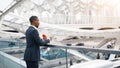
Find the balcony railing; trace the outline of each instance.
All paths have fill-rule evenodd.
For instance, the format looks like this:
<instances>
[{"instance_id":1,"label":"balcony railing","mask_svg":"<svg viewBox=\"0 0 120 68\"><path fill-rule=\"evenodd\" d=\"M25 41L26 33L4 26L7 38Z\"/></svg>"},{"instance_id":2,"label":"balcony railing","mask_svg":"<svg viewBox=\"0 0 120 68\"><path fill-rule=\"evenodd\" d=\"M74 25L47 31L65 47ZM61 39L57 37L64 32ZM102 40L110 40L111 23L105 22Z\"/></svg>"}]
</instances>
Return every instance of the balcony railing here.
<instances>
[{"instance_id":1,"label":"balcony railing","mask_svg":"<svg viewBox=\"0 0 120 68\"><path fill-rule=\"evenodd\" d=\"M92 52L96 53L94 52L99 53L107 53L119 55L120 53L120 51L119 50L105 49L95 48L91 48L80 46L72 46L71 44L63 45L55 45L49 44L47 45L43 48L41 50L45 49L43 50L47 51L47 48L49 52L50 51L49 49L56 49L60 51L56 52L58 51L55 52L54 50L53 51L48 53L46 52L49 58L49 60L45 61L41 61L42 63L42 65L40 62L40 68L49 68L47 67L51 68L55 67L60 68L69 68L71 64L72 65L75 61L76 62L75 60L70 60L73 59L73 55L75 58L76 54L75 53L77 53L77 54L79 53L75 52L76 51L80 51L78 50L83 51ZM21 59L19 57L19 59L15 57L11 56L12 54L13 56L12 52L11 55L7 54L1 51L0 54L0 59L1 57L0 62L0 67L3 68L25 68L26 66L25 62ZM52 58L51 59L51 54L49 53L53 53L55 54L52 54L56 56L55 60L51 60ZM70 52L71 54L70 50L74 50L75 50L75 51L73 51L74 53L74 54L71 55ZM14 51L18 51L17 50L22 48L24 49L26 47L19 47L19 48ZM65 52L61 52L60 56L58 53L61 51L59 49L63 50ZM78 55L78 58L81 59L83 58L80 58L80 55ZM90 60L86 60L89 61L93 59L88 59ZM43 58L45 59L46 58L42 57ZM20 56L19 54L18 56ZM61 56L62 54L62 58ZM82 55L81 57L83 57ZM12 48L11 49L12 51ZM61 60L58 60L59 59ZM44 63L45 62L45 65ZM54 63L51 63L52 62Z\"/></svg>"}]
</instances>

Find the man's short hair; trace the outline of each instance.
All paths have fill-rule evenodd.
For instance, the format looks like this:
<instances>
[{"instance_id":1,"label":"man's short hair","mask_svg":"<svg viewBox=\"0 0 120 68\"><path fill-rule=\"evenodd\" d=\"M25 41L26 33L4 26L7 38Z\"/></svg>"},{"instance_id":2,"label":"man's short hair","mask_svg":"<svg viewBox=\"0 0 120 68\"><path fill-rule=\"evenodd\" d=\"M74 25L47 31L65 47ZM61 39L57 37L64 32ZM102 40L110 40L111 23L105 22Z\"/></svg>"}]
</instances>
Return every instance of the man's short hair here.
<instances>
[{"instance_id":1,"label":"man's short hair","mask_svg":"<svg viewBox=\"0 0 120 68\"><path fill-rule=\"evenodd\" d=\"M30 24L33 24L31 23L39 18L36 16L32 16L29 18Z\"/></svg>"}]
</instances>

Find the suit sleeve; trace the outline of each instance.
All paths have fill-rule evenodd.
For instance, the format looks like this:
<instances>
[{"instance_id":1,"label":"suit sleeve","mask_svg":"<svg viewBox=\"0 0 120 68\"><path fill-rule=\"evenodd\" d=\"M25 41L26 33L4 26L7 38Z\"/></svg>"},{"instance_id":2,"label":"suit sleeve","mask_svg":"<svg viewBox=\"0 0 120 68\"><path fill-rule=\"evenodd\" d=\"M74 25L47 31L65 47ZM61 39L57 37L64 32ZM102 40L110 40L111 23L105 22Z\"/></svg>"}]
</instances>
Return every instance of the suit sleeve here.
<instances>
[{"instance_id":1,"label":"suit sleeve","mask_svg":"<svg viewBox=\"0 0 120 68\"><path fill-rule=\"evenodd\" d=\"M49 41L49 40L44 41L40 38L37 30L34 30L33 32L33 36L37 44L39 44L41 46L45 45L50 42Z\"/></svg>"}]
</instances>

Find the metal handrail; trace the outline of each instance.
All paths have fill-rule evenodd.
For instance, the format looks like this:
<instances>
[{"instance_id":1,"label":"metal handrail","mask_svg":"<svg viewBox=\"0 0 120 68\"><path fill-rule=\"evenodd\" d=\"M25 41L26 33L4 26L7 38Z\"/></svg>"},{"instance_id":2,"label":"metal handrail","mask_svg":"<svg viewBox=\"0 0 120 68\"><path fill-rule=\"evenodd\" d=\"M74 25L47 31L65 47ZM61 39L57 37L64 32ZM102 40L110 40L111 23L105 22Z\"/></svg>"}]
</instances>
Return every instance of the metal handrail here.
<instances>
[{"instance_id":1,"label":"metal handrail","mask_svg":"<svg viewBox=\"0 0 120 68\"><path fill-rule=\"evenodd\" d=\"M70 49L77 49L78 50L79 49L93 52L105 53L116 54L120 54L120 50L107 49L97 48L92 48L81 46L74 46L70 45L72 46L62 45L58 45L48 44L44 46L48 47L61 48L67 49L65 48Z\"/></svg>"}]
</instances>

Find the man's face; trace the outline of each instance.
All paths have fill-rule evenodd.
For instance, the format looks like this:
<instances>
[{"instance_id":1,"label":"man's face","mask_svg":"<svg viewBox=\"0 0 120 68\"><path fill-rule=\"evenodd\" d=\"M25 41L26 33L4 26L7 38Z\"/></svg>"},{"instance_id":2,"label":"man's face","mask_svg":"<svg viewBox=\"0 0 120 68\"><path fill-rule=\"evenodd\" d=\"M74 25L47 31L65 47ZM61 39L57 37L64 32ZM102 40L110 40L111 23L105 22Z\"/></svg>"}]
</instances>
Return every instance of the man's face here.
<instances>
[{"instance_id":1,"label":"man's face","mask_svg":"<svg viewBox=\"0 0 120 68\"><path fill-rule=\"evenodd\" d=\"M39 26L39 19L37 18L34 22L34 26L38 28Z\"/></svg>"}]
</instances>

